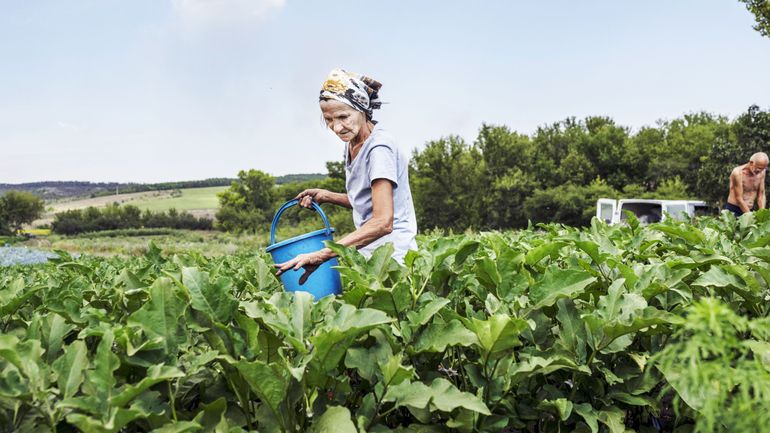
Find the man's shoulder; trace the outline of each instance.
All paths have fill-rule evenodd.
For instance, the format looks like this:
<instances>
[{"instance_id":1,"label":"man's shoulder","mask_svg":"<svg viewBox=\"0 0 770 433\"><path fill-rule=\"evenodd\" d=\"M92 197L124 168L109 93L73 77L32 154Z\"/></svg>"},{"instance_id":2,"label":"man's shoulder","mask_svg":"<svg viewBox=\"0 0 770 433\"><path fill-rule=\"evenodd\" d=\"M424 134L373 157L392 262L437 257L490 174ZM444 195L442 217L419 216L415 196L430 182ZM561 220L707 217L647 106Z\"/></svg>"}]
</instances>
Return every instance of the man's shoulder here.
<instances>
[{"instance_id":1,"label":"man's shoulder","mask_svg":"<svg viewBox=\"0 0 770 433\"><path fill-rule=\"evenodd\" d=\"M731 175L735 175L739 176L743 174L742 170L744 166L742 165L740 166L738 166L732 169L731 174Z\"/></svg>"}]
</instances>

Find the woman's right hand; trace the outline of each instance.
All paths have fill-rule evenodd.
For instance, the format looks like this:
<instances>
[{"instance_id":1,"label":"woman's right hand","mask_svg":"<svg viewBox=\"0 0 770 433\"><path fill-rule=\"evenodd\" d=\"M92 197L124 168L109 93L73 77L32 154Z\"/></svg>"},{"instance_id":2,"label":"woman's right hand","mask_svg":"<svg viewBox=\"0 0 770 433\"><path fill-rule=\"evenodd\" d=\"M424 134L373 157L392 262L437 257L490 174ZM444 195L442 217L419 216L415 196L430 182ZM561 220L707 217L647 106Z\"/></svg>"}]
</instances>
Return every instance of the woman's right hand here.
<instances>
[{"instance_id":1,"label":"woman's right hand","mask_svg":"<svg viewBox=\"0 0 770 433\"><path fill-rule=\"evenodd\" d=\"M323 189L305 189L294 198L299 200L299 206L310 209L313 201L319 204L323 203L328 201L328 195L331 193L327 190Z\"/></svg>"}]
</instances>

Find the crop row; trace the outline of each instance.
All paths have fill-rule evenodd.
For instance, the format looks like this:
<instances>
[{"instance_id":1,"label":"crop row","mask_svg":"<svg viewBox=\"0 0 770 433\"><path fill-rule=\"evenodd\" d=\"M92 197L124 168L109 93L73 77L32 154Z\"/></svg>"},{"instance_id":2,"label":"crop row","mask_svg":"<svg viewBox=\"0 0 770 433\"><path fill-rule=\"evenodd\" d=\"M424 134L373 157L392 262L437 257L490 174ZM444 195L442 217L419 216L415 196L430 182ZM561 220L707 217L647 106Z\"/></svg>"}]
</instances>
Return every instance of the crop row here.
<instances>
[{"instance_id":1,"label":"crop row","mask_svg":"<svg viewBox=\"0 0 770 433\"><path fill-rule=\"evenodd\" d=\"M262 253L209 259L195 253L167 256L153 246L144 257L128 259L60 256L41 266L0 267L0 431L167 432L538 432L769 431L770 403L770 213L758 212L737 220L728 215L691 223L674 221L643 227L632 219L627 226L607 226L597 221L582 230L552 224L515 232L426 237L401 267L389 258L391 251L383 246L368 261L354 251L333 245L340 257L344 294L314 302L309 295L284 293Z\"/></svg>"}]
</instances>

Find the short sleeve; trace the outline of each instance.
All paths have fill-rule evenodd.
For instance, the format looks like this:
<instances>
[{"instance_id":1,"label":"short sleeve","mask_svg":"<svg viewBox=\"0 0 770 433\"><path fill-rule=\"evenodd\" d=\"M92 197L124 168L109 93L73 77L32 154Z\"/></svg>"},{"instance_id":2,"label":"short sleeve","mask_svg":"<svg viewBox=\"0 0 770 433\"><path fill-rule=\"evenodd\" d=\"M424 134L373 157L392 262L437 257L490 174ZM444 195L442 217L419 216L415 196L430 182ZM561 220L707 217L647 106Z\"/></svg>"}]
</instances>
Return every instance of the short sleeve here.
<instances>
[{"instance_id":1,"label":"short sleeve","mask_svg":"<svg viewBox=\"0 0 770 433\"><path fill-rule=\"evenodd\" d=\"M394 185L394 187L398 186L397 175L397 167L396 154L391 147L384 145L377 145L370 150L368 157L368 172L370 181L377 179L389 179Z\"/></svg>"}]
</instances>

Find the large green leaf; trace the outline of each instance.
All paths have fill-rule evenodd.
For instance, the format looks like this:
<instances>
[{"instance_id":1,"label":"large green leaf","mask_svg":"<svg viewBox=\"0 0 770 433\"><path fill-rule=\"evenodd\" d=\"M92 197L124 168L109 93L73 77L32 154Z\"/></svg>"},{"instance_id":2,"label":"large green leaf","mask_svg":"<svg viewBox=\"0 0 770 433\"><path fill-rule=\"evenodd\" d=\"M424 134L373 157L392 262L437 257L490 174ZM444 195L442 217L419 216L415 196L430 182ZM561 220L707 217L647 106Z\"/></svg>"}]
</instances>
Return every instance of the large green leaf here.
<instances>
[{"instance_id":1,"label":"large green leaf","mask_svg":"<svg viewBox=\"0 0 770 433\"><path fill-rule=\"evenodd\" d=\"M584 361L586 358L586 344L587 336L584 321L580 318L580 314L571 300L563 298L557 301L558 312L556 318L560 324L558 336L562 346L567 350L575 354L577 360Z\"/></svg>"},{"instance_id":2,"label":"large green leaf","mask_svg":"<svg viewBox=\"0 0 770 433\"><path fill-rule=\"evenodd\" d=\"M370 309L357 309L351 305L343 304L336 313L324 326L317 328L316 332L309 339L314 347L311 367L318 373L328 372L337 366L353 340L363 333L383 324L389 323L393 320L381 311Z\"/></svg>"},{"instance_id":3,"label":"large green leaf","mask_svg":"<svg viewBox=\"0 0 770 433\"><path fill-rule=\"evenodd\" d=\"M87 349L84 342L80 340L76 340L64 349L64 354L54 362L52 366L57 375L58 387L63 398L69 398L75 395L83 381L85 368L88 368Z\"/></svg>"},{"instance_id":4,"label":"large green leaf","mask_svg":"<svg viewBox=\"0 0 770 433\"><path fill-rule=\"evenodd\" d=\"M182 282L189 291L190 295L192 308L202 312L208 316L212 321L227 324L232 317L238 306L238 302L232 295L232 282L226 278L220 278L213 282L209 279L209 273L196 268L192 268L187 267L181 269L182 277Z\"/></svg>"},{"instance_id":5,"label":"large green leaf","mask_svg":"<svg viewBox=\"0 0 770 433\"><path fill-rule=\"evenodd\" d=\"M558 299L566 297L574 297L584 291L586 287L595 282L596 278L586 271L575 269L561 269L557 267L549 267L542 279L535 284L530 290L529 295L529 299L530 307L525 310L526 313L555 304Z\"/></svg>"},{"instance_id":6,"label":"large green leaf","mask_svg":"<svg viewBox=\"0 0 770 433\"><path fill-rule=\"evenodd\" d=\"M484 354L488 356L511 349L519 344L519 337L522 332L529 327L528 323L522 319L510 317L504 314L497 314L490 317L486 320L473 319L466 321L466 325L472 332L476 334L478 344Z\"/></svg>"},{"instance_id":7,"label":"large green leaf","mask_svg":"<svg viewBox=\"0 0 770 433\"><path fill-rule=\"evenodd\" d=\"M282 425L285 425L285 414L281 406L287 397L287 393L291 378L289 371L284 367L276 363L269 364L259 360L253 361L240 360L233 364L244 378L253 392L259 397L260 401L270 409L274 417L282 421Z\"/></svg>"},{"instance_id":8,"label":"large green leaf","mask_svg":"<svg viewBox=\"0 0 770 433\"><path fill-rule=\"evenodd\" d=\"M434 323L428 326L420 335L416 340L414 347L414 351L418 353L423 352L444 352L448 346L458 346L467 347L480 342L476 335L465 327L460 321L455 319L447 323Z\"/></svg>"},{"instance_id":9,"label":"large green leaf","mask_svg":"<svg viewBox=\"0 0 770 433\"><path fill-rule=\"evenodd\" d=\"M490 415L489 410L482 400L472 394L460 391L450 382L442 378L438 378L433 381L429 387L421 382L403 382L398 385L390 387L383 398L384 402L393 402L396 407L408 407L416 409L428 409L448 412L461 407L485 415Z\"/></svg>"},{"instance_id":10,"label":"large green leaf","mask_svg":"<svg viewBox=\"0 0 770 433\"><path fill-rule=\"evenodd\" d=\"M314 421L307 433L329 433L333 432L338 433L359 433L351 419L351 414L347 408L337 406L333 406L326 409L326 410L318 419Z\"/></svg>"},{"instance_id":11,"label":"large green leaf","mask_svg":"<svg viewBox=\"0 0 770 433\"><path fill-rule=\"evenodd\" d=\"M132 314L128 319L128 323L141 328L149 338L160 340L159 346L169 355L175 355L178 347L186 338L184 323L181 319L187 307L187 301L176 290L170 278L161 277L149 288L150 299L143 307Z\"/></svg>"},{"instance_id":12,"label":"large green leaf","mask_svg":"<svg viewBox=\"0 0 770 433\"><path fill-rule=\"evenodd\" d=\"M142 378L137 384L131 385L127 385L116 394L111 397L110 401L110 405L114 407L123 407L144 391L157 384L175 378L183 377L184 373L176 367L159 364L148 368L146 377Z\"/></svg>"}]
</instances>

